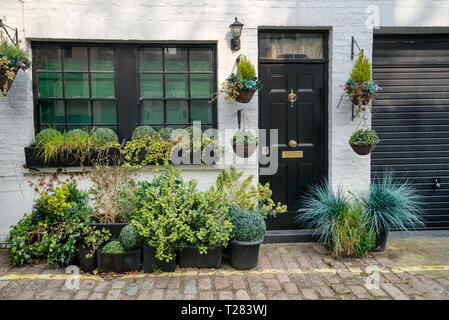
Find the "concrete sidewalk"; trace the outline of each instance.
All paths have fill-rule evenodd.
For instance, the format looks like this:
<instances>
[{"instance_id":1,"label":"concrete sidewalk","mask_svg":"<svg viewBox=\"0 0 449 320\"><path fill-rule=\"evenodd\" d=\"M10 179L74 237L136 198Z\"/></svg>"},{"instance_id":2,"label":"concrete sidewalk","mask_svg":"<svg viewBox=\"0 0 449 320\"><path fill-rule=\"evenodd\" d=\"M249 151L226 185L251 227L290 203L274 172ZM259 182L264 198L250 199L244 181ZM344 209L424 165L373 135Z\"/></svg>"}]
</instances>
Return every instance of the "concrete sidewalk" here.
<instances>
[{"instance_id":1,"label":"concrete sidewalk","mask_svg":"<svg viewBox=\"0 0 449 320\"><path fill-rule=\"evenodd\" d=\"M414 237L410 238L392 237L388 242L388 249L382 253L372 253L362 259L333 259L323 247L316 243L265 244L261 246L258 268L247 271L238 271L225 264L219 269L197 269L189 268L179 269L174 273L146 274L142 272L123 275L102 275L80 274L78 287L72 276L64 270L47 269L45 264L10 267L7 263L8 250L4 249L0 250L0 299L111 299L134 300L157 299L198 299L202 300L219 299L253 299L257 300L268 299L393 299L398 300L449 299L449 237L430 238Z\"/></svg>"}]
</instances>

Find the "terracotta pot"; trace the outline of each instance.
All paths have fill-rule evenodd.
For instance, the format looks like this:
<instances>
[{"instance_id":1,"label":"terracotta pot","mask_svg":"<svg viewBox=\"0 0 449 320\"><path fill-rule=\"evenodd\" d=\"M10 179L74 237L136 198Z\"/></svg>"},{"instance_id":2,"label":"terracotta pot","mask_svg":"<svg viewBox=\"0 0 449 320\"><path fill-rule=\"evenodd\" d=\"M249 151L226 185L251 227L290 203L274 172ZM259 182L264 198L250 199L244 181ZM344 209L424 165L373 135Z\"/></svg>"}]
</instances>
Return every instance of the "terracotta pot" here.
<instances>
[{"instance_id":1,"label":"terracotta pot","mask_svg":"<svg viewBox=\"0 0 449 320\"><path fill-rule=\"evenodd\" d=\"M241 89L239 90L239 94L236 98L235 101L241 103L249 103L251 100L256 90L246 89Z\"/></svg>"},{"instance_id":2,"label":"terracotta pot","mask_svg":"<svg viewBox=\"0 0 449 320\"><path fill-rule=\"evenodd\" d=\"M18 71L16 69L13 79L11 79L7 78L6 74L6 70L2 67L0 67L0 90L2 94L6 97L7 94L16 76Z\"/></svg>"},{"instance_id":3,"label":"terracotta pot","mask_svg":"<svg viewBox=\"0 0 449 320\"><path fill-rule=\"evenodd\" d=\"M375 146L376 145L360 145L350 144L351 147L357 154L362 155L367 155L371 153L374 150Z\"/></svg>"},{"instance_id":4,"label":"terracotta pot","mask_svg":"<svg viewBox=\"0 0 449 320\"><path fill-rule=\"evenodd\" d=\"M235 154L240 157L243 158L247 158L253 155L253 154L257 148L257 144L247 144L243 145L243 151L242 149L239 145L239 149L236 144L233 144L233 149Z\"/></svg>"}]
</instances>

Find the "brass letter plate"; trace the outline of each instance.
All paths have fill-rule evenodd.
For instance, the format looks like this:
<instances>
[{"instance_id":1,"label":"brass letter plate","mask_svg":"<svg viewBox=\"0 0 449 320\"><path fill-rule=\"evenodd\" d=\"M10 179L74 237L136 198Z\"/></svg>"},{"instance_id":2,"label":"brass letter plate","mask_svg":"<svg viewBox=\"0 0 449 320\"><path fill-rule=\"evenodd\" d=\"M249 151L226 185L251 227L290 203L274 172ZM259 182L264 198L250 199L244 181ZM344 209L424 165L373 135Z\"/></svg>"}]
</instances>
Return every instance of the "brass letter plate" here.
<instances>
[{"instance_id":1,"label":"brass letter plate","mask_svg":"<svg viewBox=\"0 0 449 320\"><path fill-rule=\"evenodd\" d=\"M282 158L303 158L303 152L302 150L300 151L283 151L282 154Z\"/></svg>"}]
</instances>

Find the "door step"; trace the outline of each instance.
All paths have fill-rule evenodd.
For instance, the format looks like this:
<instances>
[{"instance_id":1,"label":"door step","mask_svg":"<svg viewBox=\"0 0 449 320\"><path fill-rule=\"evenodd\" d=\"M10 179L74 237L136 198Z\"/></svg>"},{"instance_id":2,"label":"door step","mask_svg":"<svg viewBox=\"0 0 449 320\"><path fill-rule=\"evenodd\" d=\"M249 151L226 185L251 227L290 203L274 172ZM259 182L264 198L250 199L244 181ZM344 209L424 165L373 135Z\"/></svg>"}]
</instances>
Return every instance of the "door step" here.
<instances>
[{"instance_id":1,"label":"door step","mask_svg":"<svg viewBox=\"0 0 449 320\"><path fill-rule=\"evenodd\" d=\"M268 230L265 235L263 243L284 243L305 242L317 242L319 235L314 234L314 230Z\"/></svg>"}]
</instances>

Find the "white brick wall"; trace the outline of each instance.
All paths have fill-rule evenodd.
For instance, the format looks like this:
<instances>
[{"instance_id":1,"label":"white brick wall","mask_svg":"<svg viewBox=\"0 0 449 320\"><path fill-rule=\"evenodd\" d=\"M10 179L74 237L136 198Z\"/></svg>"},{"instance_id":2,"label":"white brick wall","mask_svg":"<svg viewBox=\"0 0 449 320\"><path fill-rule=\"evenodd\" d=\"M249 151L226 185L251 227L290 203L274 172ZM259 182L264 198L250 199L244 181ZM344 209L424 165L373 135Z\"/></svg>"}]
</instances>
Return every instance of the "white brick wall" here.
<instances>
[{"instance_id":1,"label":"white brick wall","mask_svg":"<svg viewBox=\"0 0 449 320\"><path fill-rule=\"evenodd\" d=\"M357 190L367 187L370 179L369 156L359 157L349 148L348 139L359 123L351 121L351 108L347 101L336 109L342 89L353 63L350 58L351 36L354 36L367 55L371 56L373 30L366 27L367 7L374 4L379 9L380 27L426 27L449 27L449 0L400 0L366 1L356 0L310 1L266 0L262 1L250 0L163 0L159 1L137 0L121 1L111 0L1 0L0 5L0 15L8 17L7 23L18 27L20 36L24 43L31 39L48 40L139 40L143 41L180 40L218 40L218 82L222 83L234 67L236 57L243 52L257 67L257 31L260 26L307 28L317 28L329 30L329 175L333 185L342 184L346 189ZM26 181L33 176L23 168L24 160L23 147L33 142L33 110L30 72L18 75L7 97L0 105L0 238L7 233L9 226L31 209L33 193ZM221 97L218 103L218 128L237 128L236 106L228 106ZM228 27L236 15L245 25L241 39L242 49L238 52L232 52L229 47L230 32ZM192 168L185 171L185 176L196 176L204 186L212 184L219 169L206 171ZM258 128L258 99L257 94L247 107L248 126ZM257 175L257 168L253 166L246 173Z\"/></svg>"}]
</instances>

